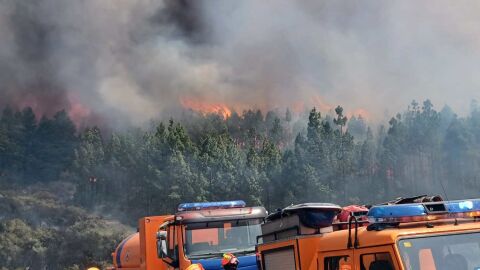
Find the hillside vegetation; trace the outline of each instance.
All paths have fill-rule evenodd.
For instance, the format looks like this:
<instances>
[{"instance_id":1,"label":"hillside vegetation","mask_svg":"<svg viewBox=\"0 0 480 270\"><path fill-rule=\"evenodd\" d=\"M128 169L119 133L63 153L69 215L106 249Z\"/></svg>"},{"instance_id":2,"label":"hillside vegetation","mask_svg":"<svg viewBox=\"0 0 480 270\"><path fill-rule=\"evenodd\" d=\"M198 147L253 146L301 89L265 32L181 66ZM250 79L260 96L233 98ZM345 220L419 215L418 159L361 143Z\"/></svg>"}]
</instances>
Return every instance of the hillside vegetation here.
<instances>
[{"instance_id":1,"label":"hillside vegetation","mask_svg":"<svg viewBox=\"0 0 480 270\"><path fill-rule=\"evenodd\" d=\"M38 187L25 190L9 190L4 189L0 191L0 253L1 269L83 269L89 265L98 265L103 266L111 262L110 254L121 239L131 231L131 229L121 225L117 222L104 219L97 215L93 215L78 207L66 204L51 192Z\"/></svg>"}]
</instances>

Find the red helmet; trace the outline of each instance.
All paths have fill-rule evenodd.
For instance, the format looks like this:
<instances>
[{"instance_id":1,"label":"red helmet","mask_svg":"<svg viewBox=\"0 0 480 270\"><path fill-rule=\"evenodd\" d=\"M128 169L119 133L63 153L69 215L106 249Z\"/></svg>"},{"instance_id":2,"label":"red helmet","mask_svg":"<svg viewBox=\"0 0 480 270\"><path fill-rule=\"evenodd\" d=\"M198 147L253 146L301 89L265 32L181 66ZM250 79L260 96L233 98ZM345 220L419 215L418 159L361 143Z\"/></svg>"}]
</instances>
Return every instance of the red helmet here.
<instances>
[{"instance_id":1,"label":"red helmet","mask_svg":"<svg viewBox=\"0 0 480 270\"><path fill-rule=\"evenodd\" d=\"M238 260L233 254L229 253L225 253L223 256L221 263L222 267L225 267L227 265L238 265L239 261Z\"/></svg>"},{"instance_id":2,"label":"red helmet","mask_svg":"<svg viewBox=\"0 0 480 270\"><path fill-rule=\"evenodd\" d=\"M354 216L357 217L357 220L366 220L366 215L369 209L364 206L356 205L351 205L343 207L341 212L337 217L340 222L348 222L350 214L353 213Z\"/></svg>"}]
</instances>

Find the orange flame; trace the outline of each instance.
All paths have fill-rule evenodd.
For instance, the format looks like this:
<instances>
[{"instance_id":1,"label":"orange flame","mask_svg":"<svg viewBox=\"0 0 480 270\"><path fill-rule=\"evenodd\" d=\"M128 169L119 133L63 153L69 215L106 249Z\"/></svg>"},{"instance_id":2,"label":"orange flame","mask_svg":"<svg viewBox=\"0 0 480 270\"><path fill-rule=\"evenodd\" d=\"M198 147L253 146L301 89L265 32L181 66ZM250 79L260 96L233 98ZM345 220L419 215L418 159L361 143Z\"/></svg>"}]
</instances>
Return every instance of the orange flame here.
<instances>
[{"instance_id":1,"label":"orange flame","mask_svg":"<svg viewBox=\"0 0 480 270\"><path fill-rule=\"evenodd\" d=\"M80 103L72 103L69 110L68 109L68 114L72 121L74 122L77 127L81 126L91 115L91 110L82 104Z\"/></svg>"},{"instance_id":2,"label":"orange flame","mask_svg":"<svg viewBox=\"0 0 480 270\"><path fill-rule=\"evenodd\" d=\"M308 111L314 107L319 111L326 113L335 113L334 111L337 106L325 101L325 99L319 95L315 95L310 97L309 101L306 102L298 100L292 103L291 107L295 113L300 113ZM353 116L357 117L361 115L365 119L370 119L372 114L366 109L362 108L358 108L351 110L346 109L345 115L349 116L350 119Z\"/></svg>"},{"instance_id":3,"label":"orange flame","mask_svg":"<svg viewBox=\"0 0 480 270\"><path fill-rule=\"evenodd\" d=\"M249 108L241 104L236 104L232 107L221 103L207 102L197 99L181 97L180 99L180 103L183 107L205 115L210 114L217 114L226 119L230 117L232 113L232 108L236 109ZM309 111L314 107L323 113L331 114L335 114L335 110L336 106L329 102L319 95L314 95L310 97L308 101L302 100L297 100L291 101L291 104L286 108L290 108L295 114L302 114ZM350 118L353 116L358 117L360 114L364 119L368 119L372 116L367 109L361 108L350 109L346 108L344 115L346 115ZM261 109L265 111L269 109L268 107Z\"/></svg>"},{"instance_id":4,"label":"orange flame","mask_svg":"<svg viewBox=\"0 0 480 270\"><path fill-rule=\"evenodd\" d=\"M232 112L225 104L213 103L209 103L197 100L190 99L186 98L181 98L180 101L181 105L186 108L190 109L194 111L199 112L204 115L209 114L217 114L221 116L225 119L226 119L231 116Z\"/></svg>"},{"instance_id":5,"label":"orange flame","mask_svg":"<svg viewBox=\"0 0 480 270\"><path fill-rule=\"evenodd\" d=\"M336 107L324 101L324 100L325 99L318 95L314 95L311 100L314 106L320 111L329 111L335 108Z\"/></svg>"},{"instance_id":6,"label":"orange flame","mask_svg":"<svg viewBox=\"0 0 480 270\"><path fill-rule=\"evenodd\" d=\"M365 119L371 119L371 115L369 111L365 109L361 108L358 108L350 113L350 119L352 116L359 117L357 116L361 116Z\"/></svg>"},{"instance_id":7,"label":"orange flame","mask_svg":"<svg viewBox=\"0 0 480 270\"><path fill-rule=\"evenodd\" d=\"M79 101L81 100L75 95L71 94L68 95L68 100L70 104L69 108L67 108L67 112L70 118L78 128L88 123L92 116L92 112L89 107L88 107Z\"/></svg>"},{"instance_id":8,"label":"orange flame","mask_svg":"<svg viewBox=\"0 0 480 270\"><path fill-rule=\"evenodd\" d=\"M307 107L304 102L300 101L294 101L290 107L294 113L300 114L305 111Z\"/></svg>"}]
</instances>

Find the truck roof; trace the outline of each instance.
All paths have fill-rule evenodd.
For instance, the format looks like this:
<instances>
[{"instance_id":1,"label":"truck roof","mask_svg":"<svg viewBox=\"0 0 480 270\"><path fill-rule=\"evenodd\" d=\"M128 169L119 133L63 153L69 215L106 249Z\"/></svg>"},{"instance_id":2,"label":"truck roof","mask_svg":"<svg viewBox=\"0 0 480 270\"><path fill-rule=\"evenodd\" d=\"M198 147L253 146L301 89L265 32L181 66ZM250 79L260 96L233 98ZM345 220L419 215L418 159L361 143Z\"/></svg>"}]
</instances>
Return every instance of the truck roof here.
<instances>
[{"instance_id":1,"label":"truck roof","mask_svg":"<svg viewBox=\"0 0 480 270\"><path fill-rule=\"evenodd\" d=\"M363 247L383 245L396 243L398 239L404 238L428 236L428 235L439 234L464 233L480 231L480 222L475 222L470 219L468 220L459 220L458 225L454 225L455 221L453 220L443 220L435 222L429 222L430 226L425 222L401 224L396 227L387 228L380 231L368 231L366 227L358 227L358 237L359 247ZM349 233L348 229L317 235L320 237L309 237L321 239L321 243L318 247L319 251L324 251L345 250L347 246ZM354 228L352 228L351 232L352 242L354 237ZM303 238L306 239L310 236L299 236L299 239Z\"/></svg>"},{"instance_id":2,"label":"truck roof","mask_svg":"<svg viewBox=\"0 0 480 270\"><path fill-rule=\"evenodd\" d=\"M267 213L264 207L243 207L241 208L213 209L209 209L189 211L178 212L175 217L175 222L184 224L187 223L208 222L228 220L251 219L257 218L262 219L266 217Z\"/></svg>"}]
</instances>

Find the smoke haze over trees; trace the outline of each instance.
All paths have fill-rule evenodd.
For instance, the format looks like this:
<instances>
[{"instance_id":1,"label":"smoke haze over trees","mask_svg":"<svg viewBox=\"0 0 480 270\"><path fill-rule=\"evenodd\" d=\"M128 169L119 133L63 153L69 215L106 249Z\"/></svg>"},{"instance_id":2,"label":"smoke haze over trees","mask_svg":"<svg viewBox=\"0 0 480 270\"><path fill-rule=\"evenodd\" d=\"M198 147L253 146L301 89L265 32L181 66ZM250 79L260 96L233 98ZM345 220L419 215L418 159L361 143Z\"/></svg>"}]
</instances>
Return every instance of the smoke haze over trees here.
<instances>
[{"instance_id":1,"label":"smoke haze over trees","mask_svg":"<svg viewBox=\"0 0 480 270\"><path fill-rule=\"evenodd\" d=\"M302 201L330 201L342 204L361 202L366 203L377 202L398 196L405 196L423 193L442 193L442 183L450 198L475 196L479 187L480 156L478 152L480 140L480 109L473 102L471 114L466 117L458 117L448 106L437 112L430 100L420 103L412 102L404 112L392 117L387 126L371 128L360 115L349 119L343 115L343 107L337 107L333 115L325 115L313 108L305 119L292 120L289 112L270 111L264 115L261 111L249 110L239 114L235 112L227 118L214 114L205 115L189 111L179 119L153 124L147 129L134 129L105 136L100 128L92 127L78 132L65 111L58 112L51 118L45 117L38 121L30 108L18 111L7 108L3 111L0 121L0 179L4 184L25 185L61 180L75 185L74 201L79 205L98 210L113 209L127 214L124 221L131 222L144 215L173 212L178 203L185 201L212 201L232 199L244 199L250 204L261 204L271 209ZM303 125L298 133L293 129Z\"/></svg>"},{"instance_id":2,"label":"smoke haze over trees","mask_svg":"<svg viewBox=\"0 0 480 270\"><path fill-rule=\"evenodd\" d=\"M417 1L360 2L342 1L319 1L255 0L218 2L197 0L132 1L128 0L78 1L40 0L5 0L0 2L0 104L20 107L31 106L38 115L47 114L51 116L57 111L65 109L77 124L109 124L112 128L127 127L161 117L167 119L175 113L185 99L225 105L238 111L254 108L265 111L296 106L306 108L326 106L333 110L332 104L341 104L348 109L347 116L360 109L368 110L369 115L363 115L375 121L385 120L413 99L422 100L429 98L441 108L446 102L460 115L467 116L469 100L479 99L480 80L476 73L480 68L480 54L477 38L480 34L480 18L476 13L479 3L471 1Z\"/></svg>"}]
</instances>

